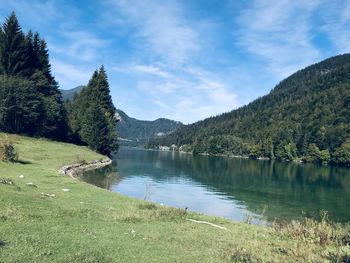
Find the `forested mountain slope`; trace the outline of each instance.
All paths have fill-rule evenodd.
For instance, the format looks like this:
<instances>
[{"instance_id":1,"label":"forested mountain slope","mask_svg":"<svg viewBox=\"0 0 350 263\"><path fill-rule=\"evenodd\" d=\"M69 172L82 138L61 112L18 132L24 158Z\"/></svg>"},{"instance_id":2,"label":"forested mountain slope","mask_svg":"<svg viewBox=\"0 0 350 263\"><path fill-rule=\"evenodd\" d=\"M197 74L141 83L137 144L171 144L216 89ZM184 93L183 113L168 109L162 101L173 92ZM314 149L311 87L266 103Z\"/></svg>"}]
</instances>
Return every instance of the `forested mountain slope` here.
<instances>
[{"instance_id":1,"label":"forested mountain slope","mask_svg":"<svg viewBox=\"0 0 350 263\"><path fill-rule=\"evenodd\" d=\"M121 141L121 143L135 145L145 144L149 139L158 136L170 133L183 126L183 123L163 118L152 121L139 120L128 116L126 113L118 109L117 111L120 117L120 121L117 125L118 136L123 139L125 139L128 141Z\"/></svg>"},{"instance_id":2,"label":"forested mountain slope","mask_svg":"<svg viewBox=\"0 0 350 263\"><path fill-rule=\"evenodd\" d=\"M267 95L257 99L249 104L236 110L182 127L175 132L160 138L155 139L149 142L148 146L153 148L162 145L169 146L173 144L193 153L201 153L239 155L249 156L253 158L264 157L286 160L293 160L301 158L306 161L333 162L345 164L350 164L350 53L330 58L299 71L282 81Z\"/></svg>"},{"instance_id":3,"label":"forested mountain slope","mask_svg":"<svg viewBox=\"0 0 350 263\"><path fill-rule=\"evenodd\" d=\"M72 89L66 90L60 89L60 91L62 95L63 101L70 100L72 100L75 94L79 94L84 87L87 87L83 85L79 85L81 86L78 86Z\"/></svg>"}]
</instances>

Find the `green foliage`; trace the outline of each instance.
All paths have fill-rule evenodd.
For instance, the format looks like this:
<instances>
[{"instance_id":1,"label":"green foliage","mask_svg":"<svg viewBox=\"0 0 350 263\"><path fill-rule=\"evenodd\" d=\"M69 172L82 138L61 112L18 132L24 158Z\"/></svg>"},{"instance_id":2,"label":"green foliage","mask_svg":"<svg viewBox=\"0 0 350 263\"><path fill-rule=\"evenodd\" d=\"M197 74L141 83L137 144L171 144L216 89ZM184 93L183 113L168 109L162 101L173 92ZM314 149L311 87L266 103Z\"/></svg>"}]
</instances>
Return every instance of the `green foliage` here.
<instances>
[{"instance_id":1,"label":"green foliage","mask_svg":"<svg viewBox=\"0 0 350 263\"><path fill-rule=\"evenodd\" d=\"M99 71L94 72L87 86L82 89L80 93L75 95L72 101L66 101L66 107L68 114L68 119L69 127L71 132L70 139L76 143L85 143L92 149L106 155L110 155L118 149L117 138L115 128L117 121L115 116L116 110L112 102L110 94L108 80L104 67L102 66Z\"/></svg>"},{"instance_id":2,"label":"green foliage","mask_svg":"<svg viewBox=\"0 0 350 263\"><path fill-rule=\"evenodd\" d=\"M178 146L189 144L194 153L207 153L212 154L223 153L229 155L238 155L249 156L253 158L266 157L273 159L288 160L303 159L308 161L323 162L332 162L342 164L348 164L347 151L342 145L350 138L350 54L345 54L328 59L299 71L282 81L268 94L236 110L203 120L180 128L175 132L162 137L150 140L148 147L155 148L160 145L167 146L174 144ZM310 149L309 144L314 144L317 148Z\"/></svg>"},{"instance_id":3,"label":"green foliage","mask_svg":"<svg viewBox=\"0 0 350 263\"><path fill-rule=\"evenodd\" d=\"M58 86L51 73L51 68L46 42L40 38L38 33L33 34L30 30L27 35L24 36L16 16L13 12L6 20L0 31L0 98L1 102L0 107L0 129L7 132L19 133L31 135L48 137L62 140L66 139L67 131L66 116Z\"/></svg>"},{"instance_id":4,"label":"green foliage","mask_svg":"<svg viewBox=\"0 0 350 263\"><path fill-rule=\"evenodd\" d=\"M0 76L0 124L1 130L12 133L25 133L31 135L38 134L41 130L43 123L43 118L42 114L44 105L33 82L27 80L22 78L3 75L4 76Z\"/></svg>"},{"instance_id":5,"label":"green foliage","mask_svg":"<svg viewBox=\"0 0 350 263\"><path fill-rule=\"evenodd\" d=\"M333 154L333 160L337 163L343 164L350 165L350 140L345 141L340 147L336 148L334 153Z\"/></svg>"}]
</instances>

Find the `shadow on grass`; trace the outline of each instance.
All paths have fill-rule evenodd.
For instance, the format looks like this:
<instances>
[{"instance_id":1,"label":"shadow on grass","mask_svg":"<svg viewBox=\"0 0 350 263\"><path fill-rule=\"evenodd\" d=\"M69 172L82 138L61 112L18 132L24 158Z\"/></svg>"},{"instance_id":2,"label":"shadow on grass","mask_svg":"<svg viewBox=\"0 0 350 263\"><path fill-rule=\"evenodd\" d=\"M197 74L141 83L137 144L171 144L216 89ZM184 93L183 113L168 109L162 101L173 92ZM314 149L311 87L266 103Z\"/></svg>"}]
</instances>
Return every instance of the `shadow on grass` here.
<instances>
[{"instance_id":1,"label":"shadow on grass","mask_svg":"<svg viewBox=\"0 0 350 263\"><path fill-rule=\"evenodd\" d=\"M32 164L32 162L24 160L17 160L16 163L23 164L23 165Z\"/></svg>"},{"instance_id":2,"label":"shadow on grass","mask_svg":"<svg viewBox=\"0 0 350 263\"><path fill-rule=\"evenodd\" d=\"M4 247L6 244L6 242L2 240L0 240L0 248Z\"/></svg>"}]
</instances>

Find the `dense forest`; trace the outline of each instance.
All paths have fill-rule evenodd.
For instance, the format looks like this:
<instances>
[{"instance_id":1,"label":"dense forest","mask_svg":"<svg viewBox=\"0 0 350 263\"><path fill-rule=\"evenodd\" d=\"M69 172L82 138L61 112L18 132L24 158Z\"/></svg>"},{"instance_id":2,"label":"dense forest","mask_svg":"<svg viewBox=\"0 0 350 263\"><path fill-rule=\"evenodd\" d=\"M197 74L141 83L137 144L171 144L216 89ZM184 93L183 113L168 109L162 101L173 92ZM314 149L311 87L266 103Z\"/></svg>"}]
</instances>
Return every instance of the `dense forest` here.
<instances>
[{"instance_id":1,"label":"dense forest","mask_svg":"<svg viewBox=\"0 0 350 263\"><path fill-rule=\"evenodd\" d=\"M65 107L59 87L51 71L48 48L44 39L37 33L30 31L25 34L22 30L15 13L12 13L0 27L0 132L6 132L73 142L87 145L93 149L105 154L111 154L116 148L116 138L114 130L109 127L115 124L114 118L115 109L111 101L107 76L103 67L94 73L89 85L89 90L85 93L93 92L95 96L89 96L89 100L79 99L84 102L84 112L79 113L80 119L78 125L75 119L77 114L75 110L77 104L70 104ZM97 134L102 131L102 138Z\"/></svg>"},{"instance_id":2,"label":"dense forest","mask_svg":"<svg viewBox=\"0 0 350 263\"><path fill-rule=\"evenodd\" d=\"M344 54L328 59L299 71L282 81L267 95L257 99L249 104L230 112L185 126L172 133L157 139L153 139L148 143L148 147L155 148L161 145L165 146L176 145L180 150L192 152L197 155L201 153L248 156L254 158L266 158L290 161L295 160L300 160L312 162L334 163L346 165L350 165L350 54Z\"/></svg>"}]
</instances>

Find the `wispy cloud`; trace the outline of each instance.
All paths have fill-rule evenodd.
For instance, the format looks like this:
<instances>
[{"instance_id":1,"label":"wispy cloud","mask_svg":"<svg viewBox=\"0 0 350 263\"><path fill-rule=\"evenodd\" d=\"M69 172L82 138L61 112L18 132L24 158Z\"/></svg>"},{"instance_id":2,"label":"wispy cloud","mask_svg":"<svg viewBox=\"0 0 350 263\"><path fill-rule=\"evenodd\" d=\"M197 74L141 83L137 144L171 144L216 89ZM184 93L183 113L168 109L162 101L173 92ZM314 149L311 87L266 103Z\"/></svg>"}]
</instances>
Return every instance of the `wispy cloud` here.
<instances>
[{"instance_id":1,"label":"wispy cloud","mask_svg":"<svg viewBox=\"0 0 350 263\"><path fill-rule=\"evenodd\" d=\"M343 53L350 52L350 0L343 0L345 1L325 2L322 6L321 12L324 19L324 25L322 29L329 37L338 50L339 53Z\"/></svg>"},{"instance_id":2,"label":"wispy cloud","mask_svg":"<svg viewBox=\"0 0 350 263\"><path fill-rule=\"evenodd\" d=\"M200 49L198 42L198 36L196 31L189 24L177 3L170 1L151 0L147 1L139 0L131 2L126 0L111 0L108 2L115 7L115 12L120 12L125 18L125 22L135 27L137 42L141 42L142 48L150 51L169 63L174 64L182 64L187 62L192 55ZM120 18L118 17L116 22L120 24Z\"/></svg>"},{"instance_id":3,"label":"wispy cloud","mask_svg":"<svg viewBox=\"0 0 350 263\"><path fill-rule=\"evenodd\" d=\"M158 77L165 78L169 78L173 77L172 74L166 71L159 67L153 65L149 65L138 64L134 65L129 65L119 66L115 66L111 69L117 72L130 73L139 73L153 76Z\"/></svg>"},{"instance_id":4,"label":"wispy cloud","mask_svg":"<svg viewBox=\"0 0 350 263\"><path fill-rule=\"evenodd\" d=\"M142 80L137 83L137 87L141 94L147 93L150 97L153 104L157 105L156 112L161 112L164 117L180 120L186 123L191 123L197 120L229 111L238 106L237 96L232 91L227 83L223 83L218 76L210 72L207 72L202 69L196 68L188 68L170 79L166 79ZM151 112L149 112L151 117L155 115Z\"/></svg>"},{"instance_id":5,"label":"wispy cloud","mask_svg":"<svg viewBox=\"0 0 350 263\"><path fill-rule=\"evenodd\" d=\"M83 61L93 61L99 54L102 48L104 48L108 45L109 41L102 39L91 33L87 31L71 31L63 32L62 35L63 40L58 44L50 41L50 50L59 54L72 57L72 58L77 59Z\"/></svg>"},{"instance_id":6,"label":"wispy cloud","mask_svg":"<svg viewBox=\"0 0 350 263\"><path fill-rule=\"evenodd\" d=\"M86 84L91 76L93 71L93 69L88 67L79 67L75 65L66 63L59 60L53 59L52 61L51 59L52 70L55 76L56 80L58 80L61 88L66 89L68 89L76 87L76 86Z\"/></svg>"},{"instance_id":7,"label":"wispy cloud","mask_svg":"<svg viewBox=\"0 0 350 263\"><path fill-rule=\"evenodd\" d=\"M239 43L242 48L247 50L251 53L258 56L266 61L270 70L282 78L287 76L297 70L318 60L320 54L318 49L312 44L311 19L313 13L319 4L319 0L313 0L307 1L299 0L291 1L285 0L277 1L261 1L255 0L250 7L242 11L238 19L240 29L237 34Z\"/></svg>"},{"instance_id":8,"label":"wispy cloud","mask_svg":"<svg viewBox=\"0 0 350 263\"><path fill-rule=\"evenodd\" d=\"M11 0L2 0L0 3L0 9L7 10L15 11L20 18L20 20L22 19L30 21L35 24L46 23L53 20L57 18L61 15L58 11L57 4L56 2L51 0L47 1L38 1L32 0L34 1L19 0L15 1ZM5 16L10 15L8 14L4 14Z\"/></svg>"}]
</instances>

